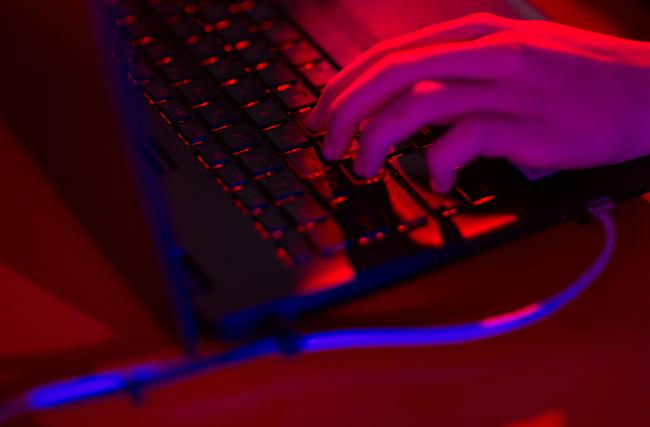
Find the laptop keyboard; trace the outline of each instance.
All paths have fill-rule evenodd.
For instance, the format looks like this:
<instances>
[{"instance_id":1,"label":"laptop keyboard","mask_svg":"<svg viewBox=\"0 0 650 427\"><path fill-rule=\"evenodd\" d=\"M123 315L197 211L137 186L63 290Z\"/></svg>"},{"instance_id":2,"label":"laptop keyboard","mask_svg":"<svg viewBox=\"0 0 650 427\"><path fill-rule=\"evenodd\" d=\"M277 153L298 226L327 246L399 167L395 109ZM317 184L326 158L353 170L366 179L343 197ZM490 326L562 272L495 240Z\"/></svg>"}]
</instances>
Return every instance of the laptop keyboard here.
<instances>
[{"instance_id":1,"label":"laptop keyboard","mask_svg":"<svg viewBox=\"0 0 650 427\"><path fill-rule=\"evenodd\" d=\"M302 119L316 103L320 91L339 68L282 10L261 1L222 2L153 0L139 2L116 0L109 5L116 24L116 37L126 38L127 51L114 52L116 59L127 63L131 80L142 88L143 94L196 157L197 163L210 171L219 185L232 194L233 200L252 221L263 236L274 241L283 260L290 263L302 263L320 257L327 257L352 247L368 246L394 233L409 233L434 222L443 221L471 207L492 202L495 196L490 189L475 183L455 188L450 195L442 196L431 192L423 150L438 136L434 130L426 129L395 147L387 160L385 171L371 180L355 176L352 166L356 151L356 142L341 162L325 161L321 152L322 135L313 135L302 124Z\"/></svg>"}]
</instances>

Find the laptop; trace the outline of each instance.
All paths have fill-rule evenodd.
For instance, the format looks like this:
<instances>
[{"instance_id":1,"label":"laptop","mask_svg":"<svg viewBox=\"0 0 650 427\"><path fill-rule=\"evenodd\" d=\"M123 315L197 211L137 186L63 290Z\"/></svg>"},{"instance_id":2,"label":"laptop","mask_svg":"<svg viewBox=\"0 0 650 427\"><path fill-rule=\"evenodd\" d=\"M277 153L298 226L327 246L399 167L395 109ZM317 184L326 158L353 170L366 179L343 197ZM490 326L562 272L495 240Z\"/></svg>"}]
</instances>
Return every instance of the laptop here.
<instances>
[{"instance_id":1,"label":"laptop","mask_svg":"<svg viewBox=\"0 0 650 427\"><path fill-rule=\"evenodd\" d=\"M302 316L430 274L433 285L437 269L566 221L589 221L589 208L604 202L624 200L650 191L650 157L612 166L578 171L524 171L503 160L481 159L461 169L455 187L446 195L431 192L423 152L445 129L426 128L394 147L380 176L364 180L353 173L354 146L341 162L327 162L321 154L322 135L312 133L301 123L331 76L374 42L432 23L472 13L471 6L446 6L441 2L341 1L282 1L108 0L91 6L90 30L101 58L94 64L80 51L75 74L88 98L87 107L80 107L82 143L32 149L49 151L39 159L66 198L146 304L175 330L190 349L200 335L233 338L283 332ZM532 10L494 1L492 12L514 17L516 10Z\"/></svg>"}]
</instances>

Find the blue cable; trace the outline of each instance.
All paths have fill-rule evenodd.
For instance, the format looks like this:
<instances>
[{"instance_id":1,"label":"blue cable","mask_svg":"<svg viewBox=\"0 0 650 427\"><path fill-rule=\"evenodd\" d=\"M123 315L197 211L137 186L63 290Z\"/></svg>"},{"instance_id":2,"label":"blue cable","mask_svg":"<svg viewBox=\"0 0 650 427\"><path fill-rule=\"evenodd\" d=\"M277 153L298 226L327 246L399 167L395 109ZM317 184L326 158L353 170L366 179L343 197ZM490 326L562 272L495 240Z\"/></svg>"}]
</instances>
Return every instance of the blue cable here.
<instances>
[{"instance_id":1,"label":"blue cable","mask_svg":"<svg viewBox=\"0 0 650 427\"><path fill-rule=\"evenodd\" d=\"M144 388L183 378L213 369L275 353L291 353L295 352L314 353L340 350L378 348L393 348L450 345L482 340L513 332L533 325L553 315L579 297L603 272L614 252L616 236L615 227L607 207L591 211L604 228L605 242L598 256L579 278L559 293L547 299L513 311L471 323L443 326L407 328L367 328L318 332L292 337L273 337L260 340L219 355L167 365L146 365L122 371L93 375L40 386L19 397L0 406L0 422L32 410L41 410L112 395L127 393L137 399Z\"/></svg>"}]
</instances>

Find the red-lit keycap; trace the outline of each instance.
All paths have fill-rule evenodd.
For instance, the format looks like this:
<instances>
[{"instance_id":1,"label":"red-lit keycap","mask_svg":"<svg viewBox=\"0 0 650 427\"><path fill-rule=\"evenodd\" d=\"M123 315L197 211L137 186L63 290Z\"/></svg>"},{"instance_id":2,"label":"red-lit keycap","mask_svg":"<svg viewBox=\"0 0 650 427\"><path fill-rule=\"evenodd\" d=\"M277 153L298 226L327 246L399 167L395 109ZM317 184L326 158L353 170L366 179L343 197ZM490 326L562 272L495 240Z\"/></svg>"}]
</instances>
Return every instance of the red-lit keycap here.
<instances>
[{"instance_id":1,"label":"red-lit keycap","mask_svg":"<svg viewBox=\"0 0 650 427\"><path fill-rule=\"evenodd\" d=\"M291 230L286 232L278 242L279 246L284 249L288 256L296 263L300 263L308 261L312 256L312 252L308 244L298 232Z\"/></svg>"},{"instance_id":2,"label":"red-lit keycap","mask_svg":"<svg viewBox=\"0 0 650 427\"><path fill-rule=\"evenodd\" d=\"M217 129L227 125L234 124L240 120L240 116L238 112L224 101L222 100L217 100L210 104L197 110L201 119L205 122L209 129Z\"/></svg>"},{"instance_id":3,"label":"red-lit keycap","mask_svg":"<svg viewBox=\"0 0 650 427\"><path fill-rule=\"evenodd\" d=\"M317 224L305 232L305 234L312 245L324 256L330 256L347 248L351 242L345 238L344 234L339 225L333 219L329 219L325 221Z\"/></svg>"},{"instance_id":4,"label":"red-lit keycap","mask_svg":"<svg viewBox=\"0 0 650 427\"><path fill-rule=\"evenodd\" d=\"M267 146L261 146L257 148L240 155L239 158L242 163L249 174L255 177L261 177L278 171L282 169L283 165L280 159L275 156Z\"/></svg>"},{"instance_id":5,"label":"red-lit keycap","mask_svg":"<svg viewBox=\"0 0 650 427\"><path fill-rule=\"evenodd\" d=\"M306 195L298 199L285 205L284 208L294 224L300 227L310 224L323 221L329 217L327 213L314 198L308 195Z\"/></svg>"},{"instance_id":6,"label":"red-lit keycap","mask_svg":"<svg viewBox=\"0 0 650 427\"><path fill-rule=\"evenodd\" d=\"M270 100L265 100L246 109L246 113L257 126L262 129L286 119L286 115L284 113L276 104L276 103Z\"/></svg>"},{"instance_id":7,"label":"red-lit keycap","mask_svg":"<svg viewBox=\"0 0 650 427\"><path fill-rule=\"evenodd\" d=\"M267 199L260 191L254 183L251 183L236 193L237 198L248 211L252 213L256 213L265 208L269 206L269 202Z\"/></svg>"},{"instance_id":8,"label":"red-lit keycap","mask_svg":"<svg viewBox=\"0 0 650 427\"><path fill-rule=\"evenodd\" d=\"M299 33L292 24L285 21L277 21L272 23L272 26L264 31L264 32L271 42L279 45L298 40L301 37Z\"/></svg>"},{"instance_id":9,"label":"red-lit keycap","mask_svg":"<svg viewBox=\"0 0 650 427\"><path fill-rule=\"evenodd\" d=\"M295 82L298 78L296 74L292 71L289 68L284 62L276 62L259 71L258 74L265 85L272 87L276 87L281 85Z\"/></svg>"},{"instance_id":10,"label":"red-lit keycap","mask_svg":"<svg viewBox=\"0 0 650 427\"><path fill-rule=\"evenodd\" d=\"M289 61L295 65L298 65L319 60L322 56L318 50L305 40L302 40L282 50L282 53L286 56Z\"/></svg>"},{"instance_id":11,"label":"red-lit keycap","mask_svg":"<svg viewBox=\"0 0 650 427\"><path fill-rule=\"evenodd\" d=\"M305 76L312 85L319 88L325 85L337 72L336 68L327 60L324 60L317 63L310 63L302 67L302 71Z\"/></svg>"},{"instance_id":12,"label":"red-lit keycap","mask_svg":"<svg viewBox=\"0 0 650 427\"><path fill-rule=\"evenodd\" d=\"M298 196L304 193L305 189L302 183L296 179L292 173L286 169L270 177L266 178L261 181L261 185L271 196L275 201L279 202L295 196Z\"/></svg>"},{"instance_id":13,"label":"red-lit keycap","mask_svg":"<svg viewBox=\"0 0 650 427\"><path fill-rule=\"evenodd\" d=\"M291 86L287 89L276 93L287 110L294 111L313 105L317 99L305 85L299 82Z\"/></svg>"},{"instance_id":14,"label":"red-lit keycap","mask_svg":"<svg viewBox=\"0 0 650 427\"><path fill-rule=\"evenodd\" d=\"M173 124L190 119L192 117L191 112L184 107L179 103L171 99L170 101L160 104L160 109L163 115L167 121Z\"/></svg>"},{"instance_id":15,"label":"red-lit keycap","mask_svg":"<svg viewBox=\"0 0 650 427\"><path fill-rule=\"evenodd\" d=\"M202 143L208 141L211 137L195 119L190 120L185 122L178 123L176 126L177 129L184 142L188 145L193 145Z\"/></svg>"},{"instance_id":16,"label":"red-lit keycap","mask_svg":"<svg viewBox=\"0 0 650 427\"><path fill-rule=\"evenodd\" d=\"M260 139L254 131L249 126L244 123L239 123L216 133L220 139L225 145L231 153L238 153L243 151L260 145L261 143Z\"/></svg>"},{"instance_id":17,"label":"red-lit keycap","mask_svg":"<svg viewBox=\"0 0 650 427\"><path fill-rule=\"evenodd\" d=\"M308 141L308 139L304 132L298 127L294 121L289 121L289 122L278 127L266 131L267 135L275 147L282 152L290 151L305 145Z\"/></svg>"},{"instance_id":18,"label":"red-lit keycap","mask_svg":"<svg viewBox=\"0 0 650 427\"><path fill-rule=\"evenodd\" d=\"M212 140L205 141L206 142L192 146L199 159L204 166L211 169L215 169L221 167L227 163L229 159L229 157L222 149L216 141Z\"/></svg>"},{"instance_id":19,"label":"red-lit keycap","mask_svg":"<svg viewBox=\"0 0 650 427\"><path fill-rule=\"evenodd\" d=\"M313 147L309 147L292 152L286 155L285 158L289 166L296 174L300 178L306 180L310 180L324 174L329 167L323 164L323 163Z\"/></svg>"}]
</instances>

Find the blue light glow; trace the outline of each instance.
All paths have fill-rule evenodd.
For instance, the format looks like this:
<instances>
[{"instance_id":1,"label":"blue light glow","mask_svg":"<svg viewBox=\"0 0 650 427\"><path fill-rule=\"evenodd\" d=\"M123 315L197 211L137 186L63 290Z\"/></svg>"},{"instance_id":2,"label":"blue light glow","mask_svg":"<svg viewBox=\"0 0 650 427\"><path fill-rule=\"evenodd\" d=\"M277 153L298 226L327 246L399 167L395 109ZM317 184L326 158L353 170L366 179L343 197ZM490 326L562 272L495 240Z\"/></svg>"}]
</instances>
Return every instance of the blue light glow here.
<instances>
[{"instance_id":1,"label":"blue light glow","mask_svg":"<svg viewBox=\"0 0 650 427\"><path fill-rule=\"evenodd\" d=\"M57 383L38 388L32 391L27 398L31 407L35 409L45 409L94 397L103 396L121 391L127 389L127 382L121 374L104 374L100 375L86 377L66 382Z\"/></svg>"},{"instance_id":2,"label":"blue light glow","mask_svg":"<svg viewBox=\"0 0 650 427\"><path fill-rule=\"evenodd\" d=\"M312 333L296 337L300 350L307 352L317 352L350 349L404 347L457 344L490 338L519 330L532 325L556 313L578 297L596 280L606 267L613 253L615 244L615 228L611 217L605 212L595 213L605 230L605 243L599 255L577 280L553 297L510 312L471 323L456 325L415 328L381 328L338 330ZM43 386L32 390L26 397L28 407L32 409L43 409L124 392L133 392L144 387L186 377L229 364L244 361L286 349L278 339L266 338L223 354L162 366L148 364L137 367L127 372L101 374Z\"/></svg>"}]
</instances>

